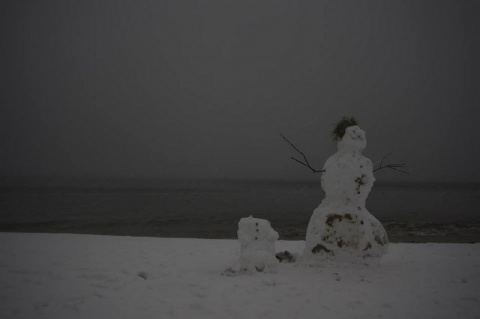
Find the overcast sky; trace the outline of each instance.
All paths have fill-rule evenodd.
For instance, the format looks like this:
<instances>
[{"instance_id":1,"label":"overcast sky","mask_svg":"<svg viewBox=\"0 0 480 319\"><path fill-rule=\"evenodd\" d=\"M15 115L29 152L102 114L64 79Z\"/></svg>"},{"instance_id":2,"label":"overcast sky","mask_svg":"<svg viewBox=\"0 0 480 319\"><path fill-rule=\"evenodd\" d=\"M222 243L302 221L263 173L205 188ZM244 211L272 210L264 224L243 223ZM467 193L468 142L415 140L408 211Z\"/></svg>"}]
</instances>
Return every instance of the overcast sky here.
<instances>
[{"instance_id":1,"label":"overcast sky","mask_svg":"<svg viewBox=\"0 0 480 319\"><path fill-rule=\"evenodd\" d=\"M354 115L367 134L368 144L364 154L375 163L391 151L392 161L408 163L410 176L380 171L376 180L423 181L480 181L480 62L480 5L475 1L247 1L226 0L210 1L43 0L39 1L3 1L0 5L0 176L22 175L161 177L251 178L309 179L318 177L288 158L295 153L279 136L283 133L308 155L310 162L319 169L335 149L330 134L334 124L344 115Z\"/></svg>"}]
</instances>

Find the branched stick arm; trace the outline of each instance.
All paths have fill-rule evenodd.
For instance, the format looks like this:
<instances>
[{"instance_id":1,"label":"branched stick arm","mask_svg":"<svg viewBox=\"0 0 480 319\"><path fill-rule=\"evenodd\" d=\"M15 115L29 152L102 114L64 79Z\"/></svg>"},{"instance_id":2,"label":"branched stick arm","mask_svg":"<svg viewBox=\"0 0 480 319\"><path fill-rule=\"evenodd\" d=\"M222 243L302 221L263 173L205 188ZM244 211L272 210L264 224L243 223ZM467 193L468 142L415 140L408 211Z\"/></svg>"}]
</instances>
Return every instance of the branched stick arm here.
<instances>
[{"instance_id":1,"label":"branched stick arm","mask_svg":"<svg viewBox=\"0 0 480 319\"><path fill-rule=\"evenodd\" d=\"M324 170L318 170L312 167L309 162L305 154L301 151L291 142L282 134L280 134L283 139L296 151L301 154L304 160L305 161L302 161L292 156L291 159L304 166L308 168L314 173L320 173L326 171ZM405 170L407 168L406 164L402 163L398 164L391 164L383 165L384 161L387 157L391 155L391 153L388 153L388 154L384 156L380 162L379 167L378 167L372 171L375 172L384 169L391 169L398 172L405 174L409 174L410 173Z\"/></svg>"},{"instance_id":2,"label":"branched stick arm","mask_svg":"<svg viewBox=\"0 0 480 319\"><path fill-rule=\"evenodd\" d=\"M373 170L373 172L378 171L382 169L391 169L398 172L406 174L408 174L410 173L403 169L405 169L407 168L406 164L403 163L399 164L390 164L384 165L383 163L385 159L386 158L392 154L390 153L386 155L385 155L380 162L379 167Z\"/></svg>"},{"instance_id":3,"label":"branched stick arm","mask_svg":"<svg viewBox=\"0 0 480 319\"><path fill-rule=\"evenodd\" d=\"M324 170L318 170L312 167L309 162L307 158L303 152L301 151L292 143L282 134L280 134L285 141L291 146L299 153L303 156L304 162L292 156L291 159L306 167L307 167L314 173L324 172Z\"/></svg>"}]
</instances>

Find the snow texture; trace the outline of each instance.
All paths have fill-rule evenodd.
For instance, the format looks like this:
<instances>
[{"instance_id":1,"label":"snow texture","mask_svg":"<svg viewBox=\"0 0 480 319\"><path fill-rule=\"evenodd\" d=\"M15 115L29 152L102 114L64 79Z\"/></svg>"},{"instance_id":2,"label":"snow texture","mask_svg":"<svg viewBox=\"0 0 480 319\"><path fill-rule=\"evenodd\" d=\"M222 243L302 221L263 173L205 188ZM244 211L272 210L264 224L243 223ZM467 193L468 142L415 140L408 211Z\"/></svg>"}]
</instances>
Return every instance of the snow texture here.
<instances>
[{"instance_id":1,"label":"snow texture","mask_svg":"<svg viewBox=\"0 0 480 319\"><path fill-rule=\"evenodd\" d=\"M256 271L261 272L272 272L276 270L278 262L277 258L275 256L275 242L279 237L278 233L272 228L270 222L267 220L255 218L251 217L241 219L238 224L238 237L241 247L240 258L234 265L226 270L225 274L251 273Z\"/></svg>"},{"instance_id":2,"label":"snow texture","mask_svg":"<svg viewBox=\"0 0 480 319\"><path fill-rule=\"evenodd\" d=\"M306 249L304 253L304 259L310 261L318 261L329 259L368 262L377 262L388 250L388 239L385 229L377 219L369 213L365 206L365 202L374 182L372 162L361 154L366 145L365 132L357 126L351 126L346 129L345 134L337 144L338 151L327 160L324 166L324 171L322 175L322 187L325 192L325 197L319 207L315 209L308 225L306 237Z\"/></svg>"},{"instance_id":3,"label":"snow texture","mask_svg":"<svg viewBox=\"0 0 480 319\"><path fill-rule=\"evenodd\" d=\"M240 246L237 240L214 240L51 234L0 233L0 319L47 318L51 319L158 318L207 318L211 319L238 318L286 319L297 318L397 318L425 319L480 318L480 244L391 244L389 253L382 258L379 266L364 266L359 264L328 262L317 265L306 263L279 263L277 273L256 272L248 276L222 276L220 272L238 258ZM305 248L305 241L280 241L275 244L276 251L288 251L299 255Z\"/></svg>"}]
</instances>

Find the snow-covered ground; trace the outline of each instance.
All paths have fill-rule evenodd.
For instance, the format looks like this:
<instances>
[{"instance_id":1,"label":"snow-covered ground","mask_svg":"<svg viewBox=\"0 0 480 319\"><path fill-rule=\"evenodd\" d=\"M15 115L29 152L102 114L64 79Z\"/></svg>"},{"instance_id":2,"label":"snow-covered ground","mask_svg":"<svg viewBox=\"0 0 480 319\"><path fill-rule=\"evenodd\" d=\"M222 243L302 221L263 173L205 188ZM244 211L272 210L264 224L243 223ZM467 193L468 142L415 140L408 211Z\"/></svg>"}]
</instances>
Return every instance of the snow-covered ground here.
<instances>
[{"instance_id":1,"label":"snow-covered ground","mask_svg":"<svg viewBox=\"0 0 480 319\"><path fill-rule=\"evenodd\" d=\"M239 258L240 246L237 240L174 239L81 235L0 233L0 318L267 318L480 318L480 244L390 244L390 250L378 266L359 266L333 263L314 266L303 264L280 264L276 273L257 273L250 275L226 276L221 273ZM305 245L304 241L278 241L275 250L301 253Z\"/></svg>"}]
</instances>

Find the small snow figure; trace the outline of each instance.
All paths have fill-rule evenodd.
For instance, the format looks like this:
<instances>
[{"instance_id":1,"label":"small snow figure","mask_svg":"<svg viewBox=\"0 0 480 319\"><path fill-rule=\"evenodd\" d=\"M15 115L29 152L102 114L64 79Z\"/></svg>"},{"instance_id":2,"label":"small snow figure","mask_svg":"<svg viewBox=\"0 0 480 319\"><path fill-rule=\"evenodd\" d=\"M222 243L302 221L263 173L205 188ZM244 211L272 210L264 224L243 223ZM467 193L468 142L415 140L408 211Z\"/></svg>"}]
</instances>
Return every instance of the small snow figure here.
<instances>
[{"instance_id":1,"label":"small snow figure","mask_svg":"<svg viewBox=\"0 0 480 319\"><path fill-rule=\"evenodd\" d=\"M337 144L338 151L326 161L321 181L322 188L325 192L325 197L319 207L315 209L308 225L306 237L306 249L304 255L305 260L342 259L352 260L379 259L386 253L388 246L388 238L385 230L379 221L366 210L365 202L375 180L371 161L363 156L361 152L366 146L365 132L359 128L353 118L345 118L338 124L334 133Z\"/></svg>"},{"instance_id":2,"label":"small snow figure","mask_svg":"<svg viewBox=\"0 0 480 319\"><path fill-rule=\"evenodd\" d=\"M279 237L278 233L272 228L268 220L259 219L251 217L241 219L238 224L239 228L237 233L241 246L241 251L239 260L232 267L227 269L224 273L231 275L247 272L275 271L278 261L275 256L275 252L274 243Z\"/></svg>"}]
</instances>

